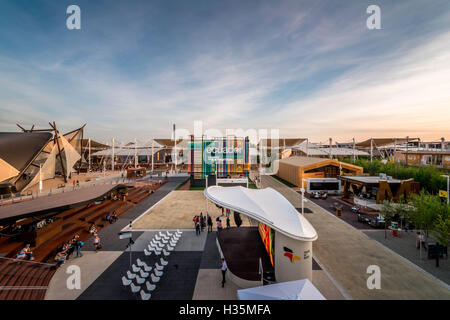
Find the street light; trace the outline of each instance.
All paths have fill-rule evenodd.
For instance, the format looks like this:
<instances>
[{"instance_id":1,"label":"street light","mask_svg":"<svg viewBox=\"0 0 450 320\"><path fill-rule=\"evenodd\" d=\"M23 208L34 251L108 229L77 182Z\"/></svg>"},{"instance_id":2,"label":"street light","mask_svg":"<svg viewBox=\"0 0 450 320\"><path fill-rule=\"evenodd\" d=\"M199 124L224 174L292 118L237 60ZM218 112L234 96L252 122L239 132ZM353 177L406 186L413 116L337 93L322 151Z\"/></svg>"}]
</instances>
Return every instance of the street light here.
<instances>
[{"instance_id":1,"label":"street light","mask_svg":"<svg viewBox=\"0 0 450 320\"><path fill-rule=\"evenodd\" d=\"M449 193L450 189L449 191L450 187L450 176L448 175L442 175L442 177L446 177L447 179L447 205L449 205L450 201L450 193L449 195L450 191Z\"/></svg>"},{"instance_id":2,"label":"street light","mask_svg":"<svg viewBox=\"0 0 450 320\"><path fill-rule=\"evenodd\" d=\"M300 190L302 195L302 199L301 210L302 215L304 215L304 200L305 202L304 197L305 189L302 187Z\"/></svg>"},{"instance_id":3,"label":"street light","mask_svg":"<svg viewBox=\"0 0 450 320\"><path fill-rule=\"evenodd\" d=\"M304 198L305 189L303 183L304 181L308 181L306 179L302 179L302 186L300 190L300 191L302 195L302 203L301 210L302 208L301 212L303 216L304 214L304 204L306 201Z\"/></svg>"}]
</instances>

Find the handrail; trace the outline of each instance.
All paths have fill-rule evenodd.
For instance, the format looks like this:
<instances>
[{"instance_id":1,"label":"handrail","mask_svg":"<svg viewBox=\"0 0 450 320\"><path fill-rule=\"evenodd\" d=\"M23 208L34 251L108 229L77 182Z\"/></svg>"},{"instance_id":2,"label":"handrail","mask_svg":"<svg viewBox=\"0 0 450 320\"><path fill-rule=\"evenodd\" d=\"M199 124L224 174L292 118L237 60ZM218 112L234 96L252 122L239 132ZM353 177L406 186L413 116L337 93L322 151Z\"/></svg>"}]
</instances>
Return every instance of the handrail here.
<instances>
[{"instance_id":1,"label":"handrail","mask_svg":"<svg viewBox=\"0 0 450 320\"><path fill-rule=\"evenodd\" d=\"M18 259L12 258L0 257L0 259L9 260L17 262L24 262L44 265L53 267L57 265L57 263L46 263L33 261Z\"/></svg>"},{"instance_id":2,"label":"handrail","mask_svg":"<svg viewBox=\"0 0 450 320\"><path fill-rule=\"evenodd\" d=\"M118 177L109 177L104 179L100 179L100 181L94 180L89 181L82 184L77 187L69 186L63 188L51 189L45 192L36 192L29 195L25 195L19 194L18 196L2 199L4 198L0 197L0 206L5 205L10 205L24 201L28 200L32 200L36 198L50 196L57 194L73 191L95 186L96 185L101 185L110 184L112 185L132 182L135 180L131 179Z\"/></svg>"}]
</instances>

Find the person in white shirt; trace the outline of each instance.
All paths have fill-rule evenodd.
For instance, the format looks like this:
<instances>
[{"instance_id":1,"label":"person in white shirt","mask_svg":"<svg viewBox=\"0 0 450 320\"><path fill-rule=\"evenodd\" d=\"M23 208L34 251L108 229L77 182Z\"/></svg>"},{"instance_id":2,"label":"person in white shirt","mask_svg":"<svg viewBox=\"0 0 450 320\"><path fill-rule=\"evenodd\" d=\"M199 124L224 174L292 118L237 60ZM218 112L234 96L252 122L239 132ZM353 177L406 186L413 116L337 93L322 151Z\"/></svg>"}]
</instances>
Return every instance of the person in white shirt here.
<instances>
[{"instance_id":1,"label":"person in white shirt","mask_svg":"<svg viewBox=\"0 0 450 320\"><path fill-rule=\"evenodd\" d=\"M221 269L222 273L222 287L224 287L225 281L226 283L225 277L227 269L227 265L224 259L224 258L221 259L222 261Z\"/></svg>"}]
</instances>

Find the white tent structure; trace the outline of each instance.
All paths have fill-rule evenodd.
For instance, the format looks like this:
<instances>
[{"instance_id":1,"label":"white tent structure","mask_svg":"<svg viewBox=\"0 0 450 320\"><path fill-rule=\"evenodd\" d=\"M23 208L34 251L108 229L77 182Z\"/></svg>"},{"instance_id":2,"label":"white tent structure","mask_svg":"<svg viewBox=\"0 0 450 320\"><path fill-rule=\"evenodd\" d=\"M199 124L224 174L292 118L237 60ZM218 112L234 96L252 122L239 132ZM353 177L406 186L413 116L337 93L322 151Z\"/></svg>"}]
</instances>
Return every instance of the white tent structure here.
<instances>
[{"instance_id":1,"label":"white tent structure","mask_svg":"<svg viewBox=\"0 0 450 320\"><path fill-rule=\"evenodd\" d=\"M325 145L320 145L306 141L302 142L291 149L300 151L307 156L320 157L329 157L331 152L331 157L344 156L369 156L370 154L366 152L359 150L350 148L340 147L334 147L330 148L329 146Z\"/></svg>"},{"instance_id":2,"label":"white tent structure","mask_svg":"<svg viewBox=\"0 0 450 320\"><path fill-rule=\"evenodd\" d=\"M275 190L271 188L259 189L250 189L239 186L231 187L211 186L203 191L207 199L220 206L245 215L258 222L261 223L275 231L274 250L274 266L276 279L281 282L286 281L290 281L308 278L312 280L312 241L316 240L318 236L316 231L306 218L297 211L288 200Z\"/></svg>"},{"instance_id":3,"label":"white tent structure","mask_svg":"<svg viewBox=\"0 0 450 320\"><path fill-rule=\"evenodd\" d=\"M300 280L278 283L264 286L260 286L246 289L237 290L237 293L239 300L327 300L312 283L308 279L304 279Z\"/></svg>"},{"instance_id":4,"label":"white tent structure","mask_svg":"<svg viewBox=\"0 0 450 320\"><path fill-rule=\"evenodd\" d=\"M299 240L312 241L317 240L317 234L314 228L305 217L301 215L291 203L278 192L272 188L258 189L251 189L240 186L230 187L211 186L204 191L206 197L213 202L221 206L246 215L268 226L293 239Z\"/></svg>"}]
</instances>

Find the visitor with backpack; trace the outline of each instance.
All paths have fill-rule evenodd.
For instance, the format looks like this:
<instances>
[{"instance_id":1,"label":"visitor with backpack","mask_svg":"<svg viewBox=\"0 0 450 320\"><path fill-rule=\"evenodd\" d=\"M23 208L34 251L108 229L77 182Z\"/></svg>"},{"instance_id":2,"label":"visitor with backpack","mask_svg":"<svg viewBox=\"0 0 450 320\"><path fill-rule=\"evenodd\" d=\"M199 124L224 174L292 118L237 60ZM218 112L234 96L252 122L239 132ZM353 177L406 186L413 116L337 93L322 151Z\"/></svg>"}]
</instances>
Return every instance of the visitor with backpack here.
<instances>
[{"instance_id":1,"label":"visitor with backpack","mask_svg":"<svg viewBox=\"0 0 450 320\"><path fill-rule=\"evenodd\" d=\"M82 257L83 255L81 251L82 251L82 246L83 248L84 244L80 239L79 241L79 237L77 234L76 239L77 237L76 246L76 257Z\"/></svg>"}]
</instances>

